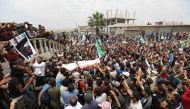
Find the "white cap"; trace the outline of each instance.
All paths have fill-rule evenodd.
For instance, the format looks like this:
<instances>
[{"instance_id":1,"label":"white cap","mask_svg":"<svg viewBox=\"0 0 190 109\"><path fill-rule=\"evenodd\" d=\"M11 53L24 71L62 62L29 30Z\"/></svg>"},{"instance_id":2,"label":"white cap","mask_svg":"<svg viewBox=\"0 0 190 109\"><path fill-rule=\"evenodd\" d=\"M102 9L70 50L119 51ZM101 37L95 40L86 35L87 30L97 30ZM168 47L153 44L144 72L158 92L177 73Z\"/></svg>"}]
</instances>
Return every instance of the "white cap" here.
<instances>
[{"instance_id":1,"label":"white cap","mask_svg":"<svg viewBox=\"0 0 190 109\"><path fill-rule=\"evenodd\" d=\"M117 74L114 70L113 72L110 72L110 76L113 78L115 78Z\"/></svg>"},{"instance_id":2,"label":"white cap","mask_svg":"<svg viewBox=\"0 0 190 109\"><path fill-rule=\"evenodd\" d=\"M119 87L120 85L121 84L117 81L113 80L112 83L114 86Z\"/></svg>"},{"instance_id":3,"label":"white cap","mask_svg":"<svg viewBox=\"0 0 190 109\"><path fill-rule=\"evenodd\" d=\"M74 78L79 78L80 74L79 72L73 72L72 75Z\"/></svg>"},{"instance_id":4,"label":"white cap","mask_svg":"<svg viewBox=\"0 0 190 109\"><path fill-rule=\"evenodd\" d=\"M122 74L128 77L130 75L129 72L125 71L127 72L122 72Z\"/></svg>"}]
</instances>

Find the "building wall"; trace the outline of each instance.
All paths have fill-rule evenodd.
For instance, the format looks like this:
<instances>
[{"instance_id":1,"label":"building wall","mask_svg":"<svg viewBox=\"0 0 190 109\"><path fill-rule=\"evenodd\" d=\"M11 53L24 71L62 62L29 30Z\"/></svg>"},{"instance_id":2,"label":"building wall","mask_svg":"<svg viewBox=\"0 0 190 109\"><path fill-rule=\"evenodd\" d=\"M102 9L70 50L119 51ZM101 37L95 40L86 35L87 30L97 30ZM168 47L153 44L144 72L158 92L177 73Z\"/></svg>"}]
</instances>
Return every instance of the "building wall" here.
<instances>
[{"instance_id":1,"label":"building wall","mask_svg":"<svg viewBox=\"0 0 190 109\"><path fill-rule=\"evenodd\" d=\"M144 30L146 32L144 33L156 32L160 33L161 32L190 32L190 25L180 25L174 26L170 25L172 26L128 26L126 30L125 31L126 36L128 34L138 34L140 30Z\"/></svg>"},{"instance_id":2,"label":"building wall","mask_svg":"<svg viewBox=\"0 0 190 109\"><path fill-rule=\"evenodd\" d=\"M82 32L85 33L89 32L94 33L95 32L95 28L90 27L86 26L81 26L77 28L79 34L80 33Z\"/></svg>"},{"instance_id":3,"label":"building wall","mask_svg":"<svg viewBox=\"0 0 190 109\"><path fill-rule=\"evenodd\" d=\"M172 26L129 26L128 25L127 30L142 30L149 31L153 31L157 32L161 31L165 32L163 31L168 32L172 32L170 31L177 32L190 32L190 25L182 25L174 26L170 25Z\"/></svg>"},{"instance_id":4,"label":"building wall","mask_svg":"<svg viewBox=\"0 0 190 109\"><path fill-rule=\"evenodd\" d=\"M108 30L110 30L110 33L119 34L124 34L126 29L126 27L112 27Z\"/></svg>"},{"instance_id":5,"label":"building wall","mask_svg":"<svg viewBox=\"0 0 190 109\"><path fill-rule=\"evenodd\" d=\"M137 30L126 30L124 33L125 36L135 36L139 34L139 31Z\"/></svg>"}]
</instances>

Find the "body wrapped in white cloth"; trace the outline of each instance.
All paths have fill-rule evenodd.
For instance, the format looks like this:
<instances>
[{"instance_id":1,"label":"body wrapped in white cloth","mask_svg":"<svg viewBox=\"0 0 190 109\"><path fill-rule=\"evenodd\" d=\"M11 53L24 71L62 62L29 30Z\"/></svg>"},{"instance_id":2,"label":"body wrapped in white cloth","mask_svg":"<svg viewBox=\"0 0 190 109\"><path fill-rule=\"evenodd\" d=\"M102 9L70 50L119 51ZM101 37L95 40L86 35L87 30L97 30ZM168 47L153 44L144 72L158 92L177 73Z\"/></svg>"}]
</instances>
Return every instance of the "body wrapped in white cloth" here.
<instances>
[{"instance_id":1,"label":"body wrapped in white cloth","mask_svg":"<svg viewBox=\"0 0 190 109\"><path fill-rule=\"evenodd\" d=\"M100 63L100 60L98 59L96 59L94 60L80 61L79 61L75 63L63 64L62 67L67 69L68 71L72 71L78 68L79 65L80 69L82 69L94 66L96 64ZM78 66L77 64L78 62Z\"/></svg>"}]
</instances>

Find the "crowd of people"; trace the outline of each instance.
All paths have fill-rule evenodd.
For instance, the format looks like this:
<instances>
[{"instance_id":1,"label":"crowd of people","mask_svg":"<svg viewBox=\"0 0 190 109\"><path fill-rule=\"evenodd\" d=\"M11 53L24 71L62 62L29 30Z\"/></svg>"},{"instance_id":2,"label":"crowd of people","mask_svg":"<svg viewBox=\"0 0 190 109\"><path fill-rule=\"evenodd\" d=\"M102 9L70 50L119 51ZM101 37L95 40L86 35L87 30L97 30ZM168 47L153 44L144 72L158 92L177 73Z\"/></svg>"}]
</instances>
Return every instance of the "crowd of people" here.
<instances>
[{"instance_id":1,"label":"crowd of people","mask_svg":"<svg viewBox=\"0 0 190 109\"><path fill-rule=\"evenodd\" d=\"M170 40L175 40L173 39L178 40L187 40L189 33L187 32L158 32L160 33L156 32L152 31L154 32L149 32L147 35L148 39L152 41L157 41L169 39Z\"/></svg>"},{"instance_id":2,"label":"crowd of people","mask_svg":"<svg viewBox=\"0 0 190 109\"><path fill-rule=\"evenodd\" d=\"M66 40L67 34L66 32L62 32L61 34L56 34L52 31L46 31L45 27L41 25L38 25L38 27L34 27L33 24L27 23L29 22L25 22L23 23L0 23L0 41L8 41L25 32L27 33L29 39L36 38L44 38L56 41L63 44L65 44L69 41Z\"/></svg>"},{"instance_id":3,"label":"crowd of people","mask_svg":"<svg viewBox=\"0 0 190 109\"><path fill-rule=\"evenodd\" d=\"M7 44L4 45L1 49L1 55L9 62L11 69L10 74L2 74L3 69L0 66L0 108L3 109L76 109L151 109L189 109L190 105L190 58L190 48L183 46L179 40L173 41L168 40L160 42L141 43L134 38L122 36L124 37L119 37L109 38L106 42L102 40L101 47L105 54L105 56L101 59L101 63L88 68L82 69L78 68L72 71L70 71L62 67L62 64L66 64L83 60L92 60L97 58L97 52L94 43L84 44L85 45L77 44L68 44L61 56L59 53L55 53L50 59L46 60L42 57L38 57L30 62L25 63L22 57L12 48ZM10 49L3 50L4 47ZM125 38L125 43L122 42Z\"/></svg>"},{"instance_id":4,"label":"crowd of people","mask_svg":"<svg viewBox=\"0 0 190 109\"><path fill-rule=\"evenodd\" d=\"M31 38L36 37L44 33L45 33L45 27L41 25L38 25L38 28L33 26L33 25L28 22L23 22L25 23L1 23L0 26L0 41L7 41L15 37L24 32L26 32L32 37L28 37Z\"/></svg>"}]
</instances>

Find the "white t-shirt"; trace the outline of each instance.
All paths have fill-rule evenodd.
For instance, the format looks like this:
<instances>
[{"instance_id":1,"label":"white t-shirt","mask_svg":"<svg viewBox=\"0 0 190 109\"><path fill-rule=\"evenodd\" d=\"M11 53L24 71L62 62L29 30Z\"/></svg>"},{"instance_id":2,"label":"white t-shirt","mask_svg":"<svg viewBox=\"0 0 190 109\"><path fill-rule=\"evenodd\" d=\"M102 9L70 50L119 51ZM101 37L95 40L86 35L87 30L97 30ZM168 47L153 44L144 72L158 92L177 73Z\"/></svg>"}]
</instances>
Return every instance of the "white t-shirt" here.
<instances>
[{"instance_id":1,"label":"white t-shirt","mask_svg":"<svg viewBox=\"0 0 190 109\"><path fill-rule=\"evenodd\" d=\"M143 109L142 105L140 100L138 101L139 102L134 104L132 99L130 103L130 108L133 109Z\"/></svg>"},{"instance_id":2,"label":"white t-shirt","mask_svg":"<svg viewBox=\"0 0 190 109\"><path fill-rule=\"evenodd\" d=\"M60 73L62 72L58 72L58 74L56 76L56 81L63 81L65 78L63 74Z\"/></svg>"},{"instance_id":3,"label":"white t-shirt","mask_svg":"<svg viewBox=\"0 0 190 109\"><path fill-rule=\"evenodd\" d=\"M82 106L78 101L77 104L75 106L71 106L71 105L68 106L64 109L81 109L82 107Z\"/></svg>"},{"instance_id":4,"label":"white t-shirt","mask_svg":"<svg viewBox=\"0 0 190 109\"><path fill-rule=\"evenodd\" d=\"M68 88L63 86L60 87L60 92L61 94L69 90L68 89ZM60 101L63 105L64 103L64 101L62 96L60 94Z\"/></svg>"},{"instance_id":5,"label":"white t-shirt","mask_svg":"<svg viewBox=\"0 0 190 109\"><path fill-rule=\"evenodd\" d=\"M104 94L101 94L101 96L96 97L95 101L96 100L98 104L99 105L100 105L105 101L106 101L107 96L106 93L102 93Z\"/></svg>"},{"instance_id":6,"label":"white t-shirt","mask_svg":"<svg viewBox=\"0 0 190 109\"><path fill-rule=\"evenodd\" d=\"M45 76L45 69L46 63L45 62L41 62L40 64L37 62L36 61L33 65L34 70L34 74L37 76Z\"/></svg>"}]
</instances>

